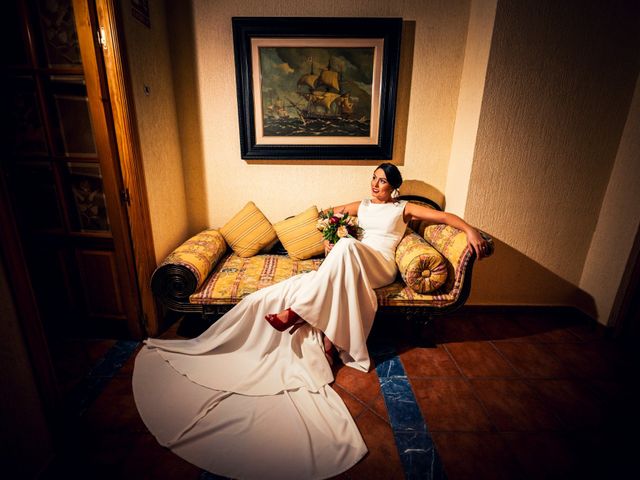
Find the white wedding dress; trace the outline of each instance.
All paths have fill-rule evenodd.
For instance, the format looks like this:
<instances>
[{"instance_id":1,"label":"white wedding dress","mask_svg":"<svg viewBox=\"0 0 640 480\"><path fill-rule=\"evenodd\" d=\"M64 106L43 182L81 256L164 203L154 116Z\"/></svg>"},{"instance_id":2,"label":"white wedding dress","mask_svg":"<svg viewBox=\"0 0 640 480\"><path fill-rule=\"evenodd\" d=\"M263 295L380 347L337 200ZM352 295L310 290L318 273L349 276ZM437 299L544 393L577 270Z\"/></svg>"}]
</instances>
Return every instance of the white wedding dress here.
<instances>
[{"instance_id":1,"label":"white wedding dress","mask_svg":"<svg viewBox=\"0 0 640 480\"><path fill-rule=\"evenodd\" d=\"M317 271L301 274L247 296L200 336L189 340L161 340L149 338L136 358L133 376L133 390L137 407L144 422L160 444L202 469L231 478L313 479L334 476L353 466L368 452L359 431L342 400L329 385L333 380L332 371L324 355L322 332L333 342L345 364L362 371L369 371L370 363L366 342L378 306L374 289L391 283L396 277L395 249L406 228L403 218L404 201L376 205L367 199L361 202L358 212L359 225L364 229L362 241L344 237L335 246ZM292 334L275 330L264 318L266 314L279 312L288 307L298 313L307 323Z\"/></svg>"}]
</instances>

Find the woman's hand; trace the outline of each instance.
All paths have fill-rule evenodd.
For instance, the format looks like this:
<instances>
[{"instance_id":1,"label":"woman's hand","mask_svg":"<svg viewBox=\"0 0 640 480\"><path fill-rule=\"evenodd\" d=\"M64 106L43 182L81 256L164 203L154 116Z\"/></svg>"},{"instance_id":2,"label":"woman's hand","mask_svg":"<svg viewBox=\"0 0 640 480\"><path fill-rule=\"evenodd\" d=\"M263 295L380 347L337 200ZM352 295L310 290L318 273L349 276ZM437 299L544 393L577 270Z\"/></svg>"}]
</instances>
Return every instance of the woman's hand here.
<instances>
[{"instance_id":1,"label":"woman's hand","mask_svg":"<svg viewBox=\"0 0 640 480\"><path fill-rule=\"evenodd\" d=\"M467 236L467 239L469 247L472 248L476 255L479 260L483 258L488 255L489 251L489 247L488 243L482 236L478 230L470 226L465 232Z\"/></svg>"}]
</instances>

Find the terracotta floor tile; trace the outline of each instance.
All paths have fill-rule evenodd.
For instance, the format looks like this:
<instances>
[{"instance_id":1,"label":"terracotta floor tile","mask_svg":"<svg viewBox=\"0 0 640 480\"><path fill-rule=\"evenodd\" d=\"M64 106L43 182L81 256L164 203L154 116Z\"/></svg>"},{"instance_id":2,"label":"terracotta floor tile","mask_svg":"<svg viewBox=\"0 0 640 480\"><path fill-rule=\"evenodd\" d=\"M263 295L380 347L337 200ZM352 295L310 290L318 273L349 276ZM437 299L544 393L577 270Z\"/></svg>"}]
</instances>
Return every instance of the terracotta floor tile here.
<instances>
[{"instance_id":1,"label":"terracotta floor tile","mask_svg":"<svg viewBox=\"0 0 640 480\"><path fill-rule=\"evenodd\" d=\"M608 378L619 378L630 373L630 367L626 362L622 354L609 342L598 341L594 342L587 342L576 344L559 344L547 345L551 350L570 371L575 375L579 377Z\"/></svg>"},{"instance_id":2,"label":"terracotta floor tile","mask_svg":"<svg viewBox=\"0 0 640 480\"><path fill-rule=\"evenodd\" d=\"M135 432L146 433L147 430L138 413L134 400L131 383L131 379L126 377L114 377L109 382L101 394L89 408L82 418L92 430L103 431Z\"/></svg>"},{"instance_id":3,"label":"terracotta floor tile","mask_svg":"<svg viewBox=\"0 0 640 480\"><path fill-rule=\"evenodd\" d=\"M389 417L383 394L381 394L370 403L368 407L375 413L382 418L385 422L389 423Z\"/></svg>"},{"instance_id":4,"label":"terracotta floor tile","mask_svg":"<svg viewBox=\"0 0 640 480\"><path fill-rule=\"evenodd\" d=\"M137 435L137 440L123 465L121 478L132 479L136 479L147 478L157 480L172 480L176 479L185 480L197 480L200 476L202 470L186 461L169 450L159 445L155 438L150 434Z\"/></svg>"},{"instance_id":5,"label":"terracotta floor tile","mask_svg":"<svg viewBox=\"0 0 640 480\"><path fill-rule=\"evenodd\" d=\"M590 478L583 468L583 452L577 437L565 433L553 432L544 432L526 433L512 432L501 434L505 440L509 449L514 455L522 470L527 472L527 478L540 479L557 479Z\"/></svg>"},{"instance_id":6,"label":"terracotta floor tile","mask_svg":"<svg viewBox=\"0 0 640 480\"><path fill-rule=\"evenodd\" d=\"M463 343L455 343L447 344L446 348L452 356L462 371L464 375L471 378L476 377L514 377L518 375L516 371L512 368L489 342L467 342Z\"/></svg>"},{"instance_id":7,"label":"terracotta floor tile","mask_svg":"<svg viewBox=\"0 0 640 480\"><path fill-rule=\"evenodd\" d=\"M443 462L445 472L449 480L513 480L525 478L520 471L515 458L508 448L507 444L499 434L486 432L434 432L432 435L438 452Z\"/></svg>"},{"instance_id":8,"label":"terracotta floor tile","mask_svg":"<svg viewBox=\"0 0 640 480\"><path fill-rule=\"evenodd\" d=\"M602 325L596 322L586 324L581 324L569 327L569 330L581 340L586 342L587 341L594 341L603 340L605 336L606 332L606 328Z\"/></svg>"},{"instance_id":9,"label":"terracotta floor tile","mask_svg":"<svg viewBox=\"0 0 640 480\"><path fill-rule=\"evenodd\" d=\"M332 387L338 394L342 399L350 413L353 418L357 418L366 408L366 405L361 402L354 397L340 386L335 383Z\"/></svg>"},{"instance_id":10,"label":"terracotta floor tile","mask_svg":"<svg viewBox=\"0 0 640 480\"><path fill-rule=\"evenodd\" d=\"M435 348L412 348L400 354L400 358L404 367L406 373L408 377L443 376L448 377L461 375L445 348L439 345Z\"/></svg>"},{"instance_id":11,"label":"terracotta floor tile","mask_svg":"<svg viewBox=\"0 0 640 480\"><path fill-rule=\"evenodd\" d=\"M58 480L64 478L73 479L88 478L105 479L122 478L122 466L130 453L132 446L135 442L135 434L124 434L117 432L102 432L98 434L90 432L84 432L76 428L72 436L69 431L65 432L69 437L63 448L43 475L41 480Z\"/></svg>"},{"instance_id":12,"label":"terracotta floor tile","mask_svg":"<svg viewBox=\"0 0 640 480\"><path fill-rule=\"evenodd\" d=\"M358 418L356 422L369 451L362 460L346 473L348 478L359 479L403 479L404 475L402 466L395 443L391 427L371 411L367 411Z\"/></svg>"},{"instance_id":13,"label":"terracotta floor tile","mask_svg":"<svg viewBox=\"0 0 640 480\"><path fill-rule=\"evenodd\" d=\"M576 321L562 315L533 312L531 313L519 313L517 316L517 321L527 333L526 337L527 341L543 343L573 343L582 341L579 337L572 333L571 328L577 325Z\"/></svg>"},{"instance_id":14,"label":"terracotta floor tile","mask_svg":"<svg viewBox=\"0 0 640 480\"><path fill-rule=\"evenodd\" d=\"M487 340L500 341L504 340L509 341L524 341L527 333L517 320L516 315L510 312L502 313L481 313L474 315L475 322L486 335Z\"/></svg>"},{"instance_id":15,"label":"terracotta floor tile","mask_svg":"<svg viewBox=\"0 0 640 480\"><path fill-rule=\"evenodd\" d=\"M518 372L522 376L528 378L565 378L570 376L570 372L562 363L544 344L515 342L495 342L494 345L504 356Z\"/></svg>"},{"instance_id":16,"label":"terracotta floor tile","mask_svg":"<svg viewBox=\"0 0 640 480\"><path fill-rule=\"evenodd\" d=\"M464 314L453 314L453 315L437 319L435 322L434 335L436 343L466 342L488 340L487 334L480 328L473 316Z\"/></svg>"},{"instance_id":17,"label":"terracotta floor tile","mask_svg":"<svg viewBox=\"0 0 640 480\"><path fill-rule=\"evenodd\" d=\"M364 404L368 404L380 394L380 384L376 373L374 369L366 373L361 372L349 367L343 366L335 373L335 383L354 396Z\"/></svg>"},{"instance_id":18,"label":"terracotta floor tile","mask_svg":"<svg viewBox=\"0 0 640 480\"><path fill-rule=\"evenodd\" d=\"M464 379L412 379L411 383L417 400L430 432L439 431L492 431L492 426L482 406L476 397L472 389Z\"/></svg>"},{"instance_id":19,"label":"terracotta floor tile","mask_svg":"<svg viewBox=\"0 0 640 480\"><path fill-rule=\"evenodd\" d=\"M553 412L552 408L537 397L535 389L528 385L522 380L514 379L510 380L496 379L473 379L471 384L485 408L492 423L500 431L527 431L558 430L563 425Z\"/></svg>"},{"instance_id":20,"label":"terracotta floor tile","mask_svg":"<svg viewBox=\"0 0 640 480\"><path fill-rule=\"evenodd\" d=\"M640 394L637 387L637 377L628 377L620 379L588 379L587 381L594 391L595 396L595 400L601 408L601 413L603 428L610 431L618 431L623 435L640 430L640 411L637 406L640 405Z\"/></svg>"},{"instance_id":21,"label":"terracotta floor tile","mask_svg":"<svg viewBox=\"0 0 640 480\"><path fill-rule=\"evenodd\" d=\"M605 422L603 402L597 398L597 394L587 382L569 379L557 380L551 379L547 380L532 380L528 382L553 409L568 429L579 429L600 428Z\"/></svg>"}]
</instances>

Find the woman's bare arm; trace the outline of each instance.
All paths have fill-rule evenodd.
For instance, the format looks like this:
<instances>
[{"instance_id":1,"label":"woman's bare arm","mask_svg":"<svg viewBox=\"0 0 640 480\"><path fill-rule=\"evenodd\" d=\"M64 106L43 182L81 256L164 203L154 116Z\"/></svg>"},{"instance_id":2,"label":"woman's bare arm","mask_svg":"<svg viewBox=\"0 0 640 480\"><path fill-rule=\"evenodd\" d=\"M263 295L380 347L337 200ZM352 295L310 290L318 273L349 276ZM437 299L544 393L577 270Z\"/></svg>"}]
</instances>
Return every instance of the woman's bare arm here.
<instances>
[{"instance_id":1,"label":"woman's bare arm","mask_svg":"<svg viewBox=\"0 0 640 480\"><path fill-rule=\"evenodd\" d=\"M482 258L487 250L488 244L481 235L478 230L456 215L451 213L440 211L423 206L410 203L407 203L404 210L405 221L414 220L422 220L432 224L446 224L463 231L466 233L469 246L474 250L478 258Z\"/></svg>"},{"instance_id":2,"label":"woman's bare arm","mask_svg":"<svg viewBox=\"0 0 640 480\"><path fill-rule=\"evenodd\" d=\"M322 210L322 213L326 213L329 209L333 209L334 213L347 213L351 216L356 216L358 211L359 206L362 201L357 201L350 203L346 204L332 207Z\"/></svg>"}]
</instances>

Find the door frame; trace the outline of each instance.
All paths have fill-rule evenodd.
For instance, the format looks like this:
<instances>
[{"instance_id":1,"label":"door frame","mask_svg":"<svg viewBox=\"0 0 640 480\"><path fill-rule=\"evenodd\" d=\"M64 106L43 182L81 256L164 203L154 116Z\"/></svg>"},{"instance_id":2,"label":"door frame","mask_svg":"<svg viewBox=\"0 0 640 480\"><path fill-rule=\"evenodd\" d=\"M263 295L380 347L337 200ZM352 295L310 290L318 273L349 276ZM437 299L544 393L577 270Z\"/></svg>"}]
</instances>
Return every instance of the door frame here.
<instances>
[{"instance_id":1,"label":"door frame","mask_svg":"<svg viewBox=\"0 0 640 480\"><path fill-rule=\"evenodd\" d=\"M121 222L122 243L117 246L126 254L128 266L134 264L134 272L118 272L125 275L130 274L130 288L135 289L139 300L138 326L131 326L130 330L137 338L159 334L159 306L150 289L150 278L157 265L155 255L143 165L134 106L132 99L121 18L116 0L73 0L74 13L79 37L87 44L93 45L94 55L83 56L87 89L94 88L100 101L105 115L109 115L113 126L108 143L113 160L111 167L120 190L114 197L119 198L127 215Z\"/></svg>"}]
</instances>

